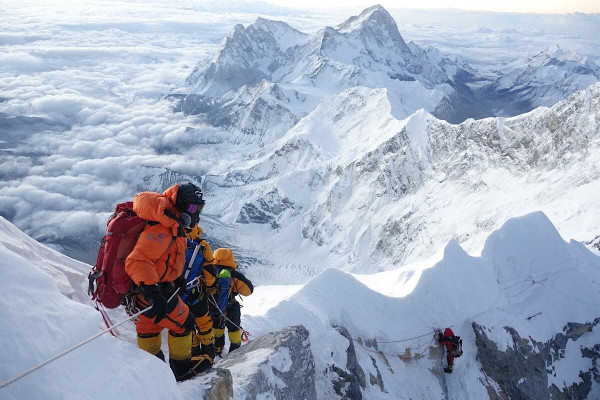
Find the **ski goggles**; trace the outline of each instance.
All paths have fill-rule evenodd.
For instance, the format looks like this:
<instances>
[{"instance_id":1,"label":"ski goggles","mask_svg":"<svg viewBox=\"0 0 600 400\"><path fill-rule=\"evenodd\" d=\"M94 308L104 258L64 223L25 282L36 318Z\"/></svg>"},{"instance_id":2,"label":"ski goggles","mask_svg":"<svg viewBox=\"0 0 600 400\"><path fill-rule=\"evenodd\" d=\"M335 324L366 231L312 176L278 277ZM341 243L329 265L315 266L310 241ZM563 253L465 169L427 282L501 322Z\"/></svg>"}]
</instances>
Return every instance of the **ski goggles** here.
<instances>
[{"instance_id":1,"label":"ski goggles","mask_svg":"<svg viewBox=\"0 0 600 400\"><path fill-rule=\"evenodd\" d=\"M202 204L189 204L186 211L187 213L192 214L197 213L195 212L201 213L204 206L204 203L200 203Z\"/></svg>"}]
</instances>

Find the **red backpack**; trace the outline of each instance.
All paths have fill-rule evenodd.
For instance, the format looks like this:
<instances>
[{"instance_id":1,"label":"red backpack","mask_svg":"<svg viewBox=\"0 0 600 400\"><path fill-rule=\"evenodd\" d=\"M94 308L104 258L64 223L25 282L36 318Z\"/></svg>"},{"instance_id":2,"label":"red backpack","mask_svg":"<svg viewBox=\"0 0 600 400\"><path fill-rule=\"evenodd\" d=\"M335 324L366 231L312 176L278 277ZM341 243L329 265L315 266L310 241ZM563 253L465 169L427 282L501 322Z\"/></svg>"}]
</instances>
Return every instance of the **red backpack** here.
<instances>
[{"instance_id":1,"label":"red backpack","mask_svg":"<svg viewBox=\"0 0 600 400\"><path fill-rule=\"evenodd\" d=\"M134 211L132 202L117 204L114 214L109 219L105 236L102 238L96 263L88 277L89 281L88 294L108 308L115 308L119 306L124 296L130 289L133 282L125 270L125 260L133 249L139 237L146 225L147 221L138 217ZM94 288L94 281L97 286Z\"/></svg>"}]
</instances>

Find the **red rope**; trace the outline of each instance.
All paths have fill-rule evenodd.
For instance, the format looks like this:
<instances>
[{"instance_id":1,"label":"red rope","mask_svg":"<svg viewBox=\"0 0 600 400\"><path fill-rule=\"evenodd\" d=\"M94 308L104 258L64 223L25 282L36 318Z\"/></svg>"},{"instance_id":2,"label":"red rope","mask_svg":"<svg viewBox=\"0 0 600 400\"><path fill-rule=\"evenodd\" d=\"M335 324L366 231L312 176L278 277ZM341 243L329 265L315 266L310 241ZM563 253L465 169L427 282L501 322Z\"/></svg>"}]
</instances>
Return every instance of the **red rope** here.
<instances>
[{"instance_id":1,"label":"red rope","mask_svg":"<svg viewBox=\"0 0 600 400\"><path fill-rule=\"evenodd\" d=\"M248 342L249 340L250 333L247 331L243 329L242 330L242 341L244 342Z\"/></svg>"},{"instance_id":2,"label":"red rope","mask_svg":"<svg viewBox=\"0 0 600 400\"><path fill-rule=\"evenodd\" d=\"M118 332L114 329L110 329L113 325L111 320L110 319L103 306L96 300L96 308L101 314L105 324L109 329L109 333L114 337L118 338Z\"/></svg>"}]
</instances>

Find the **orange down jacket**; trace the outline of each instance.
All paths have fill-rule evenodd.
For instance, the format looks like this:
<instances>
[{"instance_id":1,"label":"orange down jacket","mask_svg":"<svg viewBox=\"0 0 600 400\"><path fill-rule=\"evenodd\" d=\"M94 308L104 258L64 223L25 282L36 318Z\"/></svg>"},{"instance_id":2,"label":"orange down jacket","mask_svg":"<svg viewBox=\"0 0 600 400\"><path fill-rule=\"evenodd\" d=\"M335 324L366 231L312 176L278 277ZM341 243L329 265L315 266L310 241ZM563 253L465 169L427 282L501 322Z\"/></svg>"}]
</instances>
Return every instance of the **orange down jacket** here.
<instances>
[{"instance_id":1,"label":"orange down jacket","mask_svg":"<svg viewBox=\"0 0 600 400\"><path fill-rule=\"evenodd\" d=\"M127 258L125 264L125 269L136 285L144 284L150 285L162 282L171 282L181 275L185 260L186 240L184 236L177 238L178 222L165 215L165 209L179 217L179 213L174 206L177 196L178 184L169 188L162 194L151 192L140 192L133 199L133 209L140 218L150 221L138 239L134 248Z\"/></svg>"}]
</instances>

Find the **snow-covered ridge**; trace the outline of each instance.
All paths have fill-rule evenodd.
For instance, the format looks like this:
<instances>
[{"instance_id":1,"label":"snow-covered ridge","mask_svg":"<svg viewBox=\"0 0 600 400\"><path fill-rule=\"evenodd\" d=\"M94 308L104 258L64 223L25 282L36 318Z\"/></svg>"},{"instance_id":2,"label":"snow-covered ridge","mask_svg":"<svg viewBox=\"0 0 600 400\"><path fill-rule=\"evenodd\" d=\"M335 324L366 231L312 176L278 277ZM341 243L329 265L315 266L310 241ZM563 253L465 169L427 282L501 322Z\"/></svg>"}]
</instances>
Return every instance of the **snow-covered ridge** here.
<instances>
[{"instance_id":1,"label":"snow-covered ridge","mask_svg":"<svg viewBox=\"0 0 600 400\"><path fill-rule=\"evenodd\" d=\"M39 243L22 232L12 224L2 217L0 217L0 245L7 251L11 251L28 261L33 268L51 278L59 291L67 297L80 302L87 302L87 296L83 295L81 288L87 283L87 276L90 266L65 256Z\"/></svg>"},{"instance_id":2,"label":"snow-covered ridge","mask_svg":"<svg viewBox=\"0 0 600 400\"><path fill-rule=\"evenodd\" d=\"M0 382L3 383L97 333L104 328L101 316L92 306L80 303L87 298L84 282L90 267L47 248L28 237L3 218L0 219L0 324L3 328L2 350L0 354ZM107 399L147 398L176 399L181 398L174 378L168 366L154 357L137 349L135 345L105 335L0 390L0 396L4 399L57 399L76 398Z\"/></svg>"},{"instance_id":3,"label":"snow-covered ridge","mask_svg":"<svg viewBox=\"0 0 600 400\"><path fill-rule=\"evenodd\" d=\"M529 343L550 343L571 322L590 323L598 317L600 259L578 242L565 242L545 215L539 212L510 220L487 238L481 257L470 256L452 239L441 253L427 260L407 265L399 269L371 275L354 275L329 268L300 288L292 287L283 301L265 310L257 306L270 289L258 292L258 299L249 298L242 323L254 334L258 335L300 322L310 331L316 371L326 371L317 381L317 398L337 398L332 382L337 378L333 365L346 366L348 362L350 344L365 376L381 377L384 388L374 379L368 380L362 391L365 398L425 398L484 399L495 378L482 373L472 324L485 327L488 336L501 351L523 345L513 341L506 327L510 327ZM547 392L554 384L560 392L579 382L578 373L589 374L593 371L592 358L588 358L567 338L568 347L562 354L546 363L538 373L533 369L500 382L504 391L515 390L525 394L534 381L543 383L538 388ZM455 333L463 338L465 355L457 360L453 376L440 380L442 361L429 335L399 343L388 342L418 336L444 326L452 326ZM581 339L587 346L599 337L598 328L593 328ZM343 326L357 342L349 341L331 327ZM520 379L533 381L519 389L514 389L510 381ZM409 356L424 352L424 357L408 361L398 359L395 355ZM596 382L584 386L597 394L600 387ZM557 376L545 372L556 370Z\"/></svg>"},{"instance_id":4,"label":"snow-covered ridge","mask_svg":"<svg viewBox=\"0 0 600 400\"><path fill-rule=\"evenodd\" d=\"M390 262L395 265L423 257L454 236L475 252L482 244L485 236L516 209L528 212L534 203L559 220L562 228L586 241L597 236L594 220L583 216L591 210L596 209L598 164L600 84L596 84L549 109L540 109L519 117L467 121L459 125L448 124L421 110L403 121L394 117L396 104L388 91L379 89L354 88L324 99L313 113L304 118L282 138L263 150L256 158L240 163L226 174L206 177L205 186L212 199L214 210L227 223L249 223L244 229L258 229L276 244L266 258L277 260L294 247L300 235L333 256L316 262L309 254L295 261L367 271L380 270ZM577 192L584 193L585 212L567 207L570 197ZM262 232L262 224L269 224L277 230ZM249 210L262 217L248 219ZM452 215L469 216L466 221ZM515 189L521 196L510 194ZM250 248L259 249L249 242Z\"/></svg>"},{"instance_id":5,"label":"snow-covered ridge","mask_svg":"<svg viewBox=\"0 0 600 400\"><path fill-rule=\"evenodd\" d=\"M342 33L348 33L358 29L358 30L362 29L367 25L374 25L372 29L380 29L388 31L389 34L395 35L398 31L394 20L388 12L380 5L375 5L364 10L357 16L353 16L340 24L335 28Z\"/></svg>"}]
</instances>

